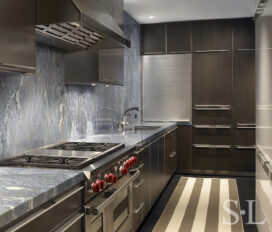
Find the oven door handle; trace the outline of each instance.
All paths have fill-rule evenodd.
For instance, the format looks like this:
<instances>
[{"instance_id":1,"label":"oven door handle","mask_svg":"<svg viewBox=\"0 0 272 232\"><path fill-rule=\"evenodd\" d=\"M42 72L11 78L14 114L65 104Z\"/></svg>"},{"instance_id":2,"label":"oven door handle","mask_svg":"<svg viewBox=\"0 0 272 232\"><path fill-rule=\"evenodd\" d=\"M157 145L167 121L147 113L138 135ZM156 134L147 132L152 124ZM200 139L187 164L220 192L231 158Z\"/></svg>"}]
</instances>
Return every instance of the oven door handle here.
<instances>
[{"instance_id":1,"label":"oven door handle","mask_svg":"<svg viewBox=\"0 0 272 232\"><path fill-rule=\"evenodd\" d=\"M121 192L125 189L136 179L140 176L140 171L138 171L133 175L132 175L128 181L119 188L108 198L101 204L99 206L95 206L91 203L85 206L85 211L87 215L98 215L102 213L106 207L107 207L111 204L112 204L114 200L118 197L120 192Z\"/></svg>"}]
</instances>

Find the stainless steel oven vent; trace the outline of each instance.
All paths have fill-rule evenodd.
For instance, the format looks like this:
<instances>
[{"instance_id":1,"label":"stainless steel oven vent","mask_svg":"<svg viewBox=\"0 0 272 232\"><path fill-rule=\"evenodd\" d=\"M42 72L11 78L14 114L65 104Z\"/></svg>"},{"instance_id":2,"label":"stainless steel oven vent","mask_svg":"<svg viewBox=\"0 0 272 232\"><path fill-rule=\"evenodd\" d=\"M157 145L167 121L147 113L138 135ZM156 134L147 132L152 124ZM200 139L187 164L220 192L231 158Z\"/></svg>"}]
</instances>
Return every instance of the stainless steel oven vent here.
<instances>
[{"instance_id":1,"label":"stainless steel oven vent","mask_svg":"<svg viewBox=\"0 0 272 232\"><path fill-rule=\"evenodd\" d=\"M54 37L79 46L85 49L88 49L99 41L104 39L104 37L97 33L93 31L88 30L85 28L80 26L80 24L74 23L59 23L61 24L43 25L37 25L36 27L36 31L46 34L46 35Z\"/></svg>"}]
</instances>

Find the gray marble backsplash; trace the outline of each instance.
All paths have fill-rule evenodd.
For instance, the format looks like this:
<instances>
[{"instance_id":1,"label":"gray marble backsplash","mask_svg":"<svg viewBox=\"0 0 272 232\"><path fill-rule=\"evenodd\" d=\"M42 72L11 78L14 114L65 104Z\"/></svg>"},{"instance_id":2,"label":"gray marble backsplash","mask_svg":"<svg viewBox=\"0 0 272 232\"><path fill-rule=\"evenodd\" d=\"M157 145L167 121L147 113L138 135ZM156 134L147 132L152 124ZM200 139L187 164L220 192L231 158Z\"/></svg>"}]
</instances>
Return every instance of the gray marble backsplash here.
<instances>
[{"instance_id":1,"label":"gray marble backsplash","mask_svg":"<svg viewBox=\"0 0 272 232\"><path fill-rule=\"evenodd\" d=\"M97 133L106 128L109 130L116 129L117 123L123 110L128 107L141 105L141 71L140 48L140 25L132 18L125 13L125 24L124 29L126 36L130 39L132 44L130 49L125 49L125 86L107 86L100 84L94 87L89 85L80 86L76 85L64 85L64 69L63 58L64 52L60 50L40 44L36 44L36 74L32 75L8 73L0 73L0 158L10 156L21 152L53 143L80 138ZM137 120L140 120L141 113L139 116Z\"/></svg>"}]
</instances>

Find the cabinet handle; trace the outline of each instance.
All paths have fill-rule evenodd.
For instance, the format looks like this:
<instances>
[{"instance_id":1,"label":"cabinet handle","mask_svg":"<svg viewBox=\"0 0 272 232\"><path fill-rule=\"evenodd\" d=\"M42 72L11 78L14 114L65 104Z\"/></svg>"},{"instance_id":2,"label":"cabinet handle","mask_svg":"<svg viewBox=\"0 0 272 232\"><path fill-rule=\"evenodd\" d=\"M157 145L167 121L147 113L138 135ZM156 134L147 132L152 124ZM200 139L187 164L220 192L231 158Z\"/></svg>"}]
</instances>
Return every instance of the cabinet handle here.
<instances>
[{"instance_id":1,"label":"cabinet handle","mask_svg":"<svg viewBox=\"0 0 272 232\"><path fill-rule=\"evenodd\" d=\"M192 52L190 51L179 51L169 52L169 51L166 53L171 54L189 54Z\"/></svg>"},{"instance_id":2,"label":"cabinet handle","mask_svg":"<svg viewBox=\"0 0 272 232\"><path fill-rule=\"evenodd\" d=\"M226 52L230 52L230 50L195 50L197 51L193 51L193 53L219 53Z\"/></svg>"},{"instance_id":3,"label":"cabinet handle","mask_svg":"<svg viewBox=\"0 0 272 232\"><path fill-rule=\"evenodd\" d=\"M233 146L227 145L206 145L208 144L198 145L194 144L193 147L197 148L212 149L231 149L232 147Z\"/></svg>"},{"instance_id":4,"label":"cabinet handle","mask_svg":"<svg viewBox=\"0 0 272 232\"><path fill-rule=\"evenodd\" d=\"M218 111L216 110L221 110L226 111L231 110L231 106L229 105L195 105L193 108L196 110L206 110L204 111L208 110L210 111L214 110Z\"/></svg>"},{"instance_id":5,"label":"cabinet handle","mask_svg":"<svg viewBox=\"0 0 272 232\"><path fill-rule=\"evenodd\" d=\"M236 146L236 149L241 150L254 150L257 148L254 146Z\"/></svg>"},{"instance_id":6,"label":"cabinet handle","mask_svg":"<svg viewBox=\"0 0 272 232\"><path fill-rule=\"evenodd\" d=\"M171 153L170 152L169 158L174 158L176 156L176 152L175 151Z\"/></svg>"},{"instance_id":7,"label":"cabinet handle","mask_svg":"<svg viewBox=\"0 0 272 232\"><path fill-rule=\"evenodd\" d=\"M256 128L256 124L247 124L237 123L237 129L255 129Z\"/></svg>"},{"instance_id":8,"label":"cabinet handle","mask_svg":"<svg viewBox=\"0 0 272 232\"><path fill-rule=\"evenodd\" d=\"M234 51L239 52L249 52L256 51L256 49L237 49Z\"/></svg>"},{"instance_id":9,"label":"cabinet handle","mask_svg":"<svg viewBox=\"0 0 272 232\"><path fill-rule=\"evenodd\" d=\"M265 163L265 167L268 171L269 172L268 175L269 179L270 178L271 181L272 179L272 170L269 164L270 163Z\"/></svg>"},{"instance_id":10,"label":"cabinet handle","mask_svg":"<svg viewBox=\"0 0 272 232\"><path fill-rule=\"evenodd\" d=\"M133 211L135 212L132 213L137 214L140 212L144 205L144 202L143 202L139 205L141 206L137 209Z\"/></svg>"},{"instance_id":11,"label":"cabinet handle","mask_svg":"<svg viewBox=\"0 0 272 232\"><path fill-rule=\"evenodd\" d=\"M223 125L195 125L192 127L199 129L231 129L232 127L233 126Z\"/></svg>"},{"instance_id":12,"label":"cabinet handle","mask_svg":"<svg viewBox=\"0 0 272 232\"><path fill-rule=\"evenodd\" d=\"M150 52L146 53L145 51L144 55L154 55L161 54L165 54L165 52Z\"/></svg>"},{"instance_id":13,"label":"cabinet handle","mask_svg":"<svg viewBox=\"0 0 272 232\"><path fill-rule=\"evenodd\" d=\"M138 188L144 183L144 179L142 179L138 184L131 186L134 188Z\"/></svg>"}]
</instances>

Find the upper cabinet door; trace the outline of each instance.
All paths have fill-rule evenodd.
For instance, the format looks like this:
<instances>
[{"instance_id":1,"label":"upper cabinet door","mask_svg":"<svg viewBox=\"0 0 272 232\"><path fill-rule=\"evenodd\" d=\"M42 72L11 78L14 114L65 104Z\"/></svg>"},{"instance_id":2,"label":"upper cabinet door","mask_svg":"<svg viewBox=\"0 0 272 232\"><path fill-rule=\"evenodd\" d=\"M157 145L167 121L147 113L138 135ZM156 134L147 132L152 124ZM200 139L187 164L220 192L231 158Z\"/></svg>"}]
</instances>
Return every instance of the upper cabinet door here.
<instances>
[{"instance_id":1,"label":"upper cabinet door","mask_svg":"<svg viewBox=\"0 0 272 232\"><path fill-rule=\"evenodd\" d=\"M180 22L176 23L168 23L167 26L167 53L171 54L178 53L191 53L191 38L192 26L191 28L192 23L190 22Z\"/></svg>"},{"instance_id":2,"label":"upper cabinet door","mask_svg":"<svg viewBox=\"0 0 272 232\"><path fill-rule=\"evenodd\" d=\"M225 50L231 50L232 48L232 21L228 20L218 20L214 21L201 21L193 22L192 27L192 31L193 51L202 51Z\"/></svg>"},{"instance_id":3,"label":"upper cabinet door","mask_svg":"<svg viewBox=\"0 0 272 232\"><path fill-rule=\"evenodd\" d=\"M234 48L235 50L244 49L254 49L255 47L255 24L253 20L251 19L240 19L234 21L233 32L233 40Z\"/></svg>"},{"instance_id":4,"label":"upper cabinet door","mask_svg":"<svg viewBox=\"0 0 272 232\"><path fill-rule=\"evenodd\" d=\"M166 24L146 24L141 26L141 33L142 43L141 41L142 47L142 54L162 54L166 53Z\"/></svg>"},{"instance_id":5,"label":"upper cabinet door","mask_svg":"<svg viewBox=\"0 0 272 232\"><path fill-rule=\"evenodd\" d=\"M192 86L193 94L193 105L232 105L232 52L220 52L218 53L197 53L193 55L193 88Z\"/></svg>"}]
</instances>

